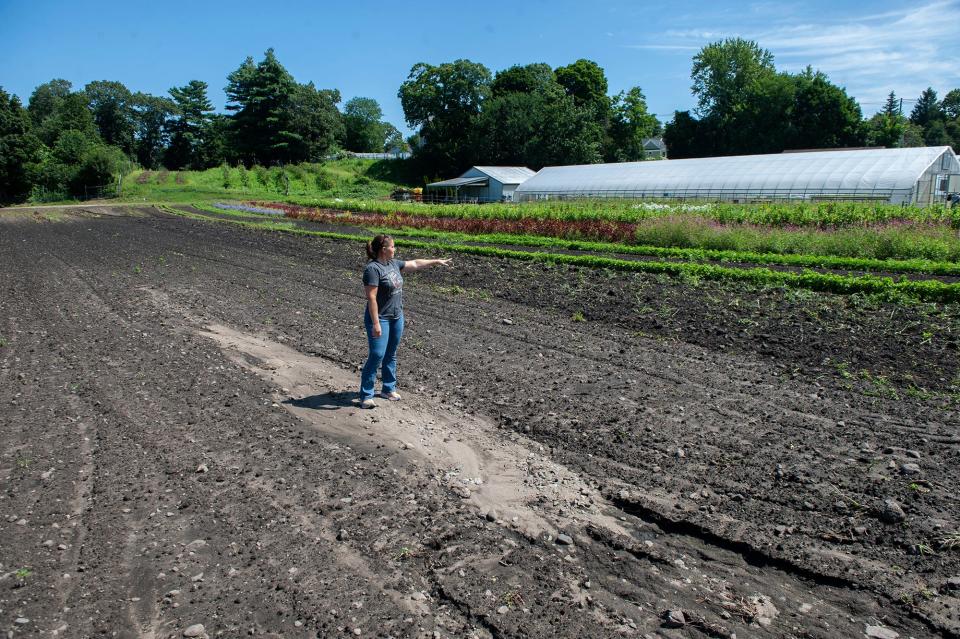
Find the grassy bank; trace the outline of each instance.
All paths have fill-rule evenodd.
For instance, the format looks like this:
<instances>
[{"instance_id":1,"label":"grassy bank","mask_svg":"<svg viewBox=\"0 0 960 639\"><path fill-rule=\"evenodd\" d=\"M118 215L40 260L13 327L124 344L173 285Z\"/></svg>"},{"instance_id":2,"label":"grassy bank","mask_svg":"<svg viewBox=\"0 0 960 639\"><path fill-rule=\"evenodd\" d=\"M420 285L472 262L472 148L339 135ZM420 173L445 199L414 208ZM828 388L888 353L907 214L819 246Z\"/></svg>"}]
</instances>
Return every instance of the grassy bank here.
<instances>
[{"instance_id":1,"label":"grassy bank","mask_svg":"<svg viewBox=\"0 0 960 639\"><path fill-rule=\"evenodd\" d=\"M123 179L121 200L157 202L189 202L219 199L259 199L280 201L323 198L333 201L339 198L366 201L386 198L398 186L408 185L415 180L410 174L410 166L402 160L371 160L350 158L323 162L269 168L257 166L247 169L241 166L212 168L202 171L135 171Z\"/></svg>"}]
</instances>

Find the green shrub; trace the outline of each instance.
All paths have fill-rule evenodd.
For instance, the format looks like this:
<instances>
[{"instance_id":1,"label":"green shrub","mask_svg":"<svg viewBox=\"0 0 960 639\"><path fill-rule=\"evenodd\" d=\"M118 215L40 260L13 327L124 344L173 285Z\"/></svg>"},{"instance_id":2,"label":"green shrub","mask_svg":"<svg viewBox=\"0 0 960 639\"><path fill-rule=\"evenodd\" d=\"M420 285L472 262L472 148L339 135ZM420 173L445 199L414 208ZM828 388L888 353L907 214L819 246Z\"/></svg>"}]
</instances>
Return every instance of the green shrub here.
<instances>
[{"instance_id":1,"label":"green shrub","mask_svg":"<svg viewBox=\"0 0 960 639\"><path fill-rule=\"evenodd\" d=\"M336 181L332 175L326 171L321 169L321 170L317 172L315 179L317 189L321 191L326 191L333 190L337 185Z\"/></svg>"},{"instance_id":2,"label":"green shrub","mask_svg":"<svg viewBox=\"0 0 960 639\"><path fill-rule=\"evenodd\" d=\"M270 183L270 178L269 171L264 167L260 165L254 165L252 168L256 176L257 180L261 185L265 187L269 187Z\"/></svg>"}]
</instances>

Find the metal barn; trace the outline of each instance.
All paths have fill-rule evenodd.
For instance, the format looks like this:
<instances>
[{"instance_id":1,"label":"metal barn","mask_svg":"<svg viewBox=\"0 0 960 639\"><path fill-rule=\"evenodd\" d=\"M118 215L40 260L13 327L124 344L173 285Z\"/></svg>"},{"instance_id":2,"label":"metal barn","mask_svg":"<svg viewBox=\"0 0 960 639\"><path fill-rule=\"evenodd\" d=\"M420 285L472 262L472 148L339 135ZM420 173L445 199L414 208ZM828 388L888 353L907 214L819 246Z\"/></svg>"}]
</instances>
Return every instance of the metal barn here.
<instances>
[{"instance_id":1,"label":"metal barn","mask_svg":"<svg viewBox=\"0 0 960 639\"><path fill-rule=\"evenodd\" d=\"M951 181L956 185L960 171L960 161L949 146L895 149L844 149L774 154L588 165L546 167L516 188L515 199L519 201L578 198L640 198L718 200L736 202L779 200L868 200L904 204L925 205L946 199Z\"/></svg>"},{"instance_id":2,"label":"metal barn","mask_svg":"<svg viewBox=\"0 0 960 639\"><path fill-rule=\"evenodd\" d=\"M424 200L460 202L490 202L513 201L516 188L536 173L527 167L484 166L474 166L457 178L425 185Z\"/></svg>"}]
</instances>

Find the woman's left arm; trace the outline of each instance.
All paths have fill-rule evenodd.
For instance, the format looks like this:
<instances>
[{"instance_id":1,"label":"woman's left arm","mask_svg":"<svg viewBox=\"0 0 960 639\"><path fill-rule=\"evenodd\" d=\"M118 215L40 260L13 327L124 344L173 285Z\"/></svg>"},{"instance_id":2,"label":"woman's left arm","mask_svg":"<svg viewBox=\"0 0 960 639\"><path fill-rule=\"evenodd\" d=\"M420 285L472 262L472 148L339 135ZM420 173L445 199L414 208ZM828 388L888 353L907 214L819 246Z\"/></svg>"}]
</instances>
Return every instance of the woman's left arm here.
<instances>
[{"instance_id":1,"label":"woman's left arm","mask_svg":"<svg viewBox=\"0 0 960 639\"><path fill-rule=\"evenodd\" d=\"M450 264L452 260L451 258L443 258L439 259L427 259L407 260L404 265L403 272L412 272L436 265L446 266Z\"/></svg>"}]
</instances>

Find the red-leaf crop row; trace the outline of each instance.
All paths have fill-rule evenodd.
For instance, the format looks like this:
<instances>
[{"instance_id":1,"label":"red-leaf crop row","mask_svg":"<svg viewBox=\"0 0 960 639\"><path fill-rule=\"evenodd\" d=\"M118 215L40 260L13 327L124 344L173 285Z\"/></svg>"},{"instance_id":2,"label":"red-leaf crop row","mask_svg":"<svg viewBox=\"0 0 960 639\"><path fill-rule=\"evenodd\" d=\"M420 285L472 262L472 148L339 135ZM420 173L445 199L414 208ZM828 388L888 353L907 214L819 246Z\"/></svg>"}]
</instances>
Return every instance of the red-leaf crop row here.
<instances>
[{"instance_id":1,"label":"red-leaf crop row","mask_svg":"<svg viewBox=\"0 0 960 639\"><path fill-rule=\"evenodd\" d=\"M250 204L284 211L286 217L324 223L376 227L385 226L479 234L501 233L519 235L536 235L568 239L585 239L621 243L630 243L634 241L637 225L633 223L598 220L570 220L522 218L513 220L489 218L443 218L428 216L416 216L398 212L387 215L374 213L358 213L314 208L282 203L254 201Z\"/></svg>"}]
</instances>

